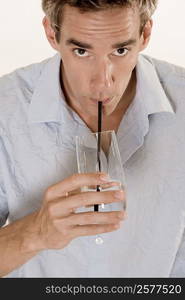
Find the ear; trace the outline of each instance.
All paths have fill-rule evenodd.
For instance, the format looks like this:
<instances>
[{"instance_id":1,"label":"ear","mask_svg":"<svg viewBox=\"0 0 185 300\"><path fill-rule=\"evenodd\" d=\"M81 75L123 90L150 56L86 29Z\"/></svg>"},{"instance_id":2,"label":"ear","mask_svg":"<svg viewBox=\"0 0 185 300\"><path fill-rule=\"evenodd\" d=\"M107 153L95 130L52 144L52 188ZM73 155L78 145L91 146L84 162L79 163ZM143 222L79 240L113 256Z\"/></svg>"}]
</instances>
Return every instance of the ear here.
<instances>
[{"instance_id":1,"label":"ear","mask_svg":"<svg viewBox=\"0 0 185 300\"><path fill-rule=\"evenodd\" d=\"M55 36L55 32L52 27L51 24L51 23L48 17L46 16L45 16L42 21L42 22L45 32L47 39L52 47L54 49L58 51L59 47L59 46L56 40Z\"/></svg>"},{"instance_id":2,"label":"ear","mask_svg":"<svg viewBox=\"0 0 185 300\"><path fill-rule=\"evenodd\" d=\"M140 38L140 51L144 50L147 46L149 42L151 35L153 23L153 20L151 19L147 21L143 29L143 31Z\"/></svg>"}]
</instances>

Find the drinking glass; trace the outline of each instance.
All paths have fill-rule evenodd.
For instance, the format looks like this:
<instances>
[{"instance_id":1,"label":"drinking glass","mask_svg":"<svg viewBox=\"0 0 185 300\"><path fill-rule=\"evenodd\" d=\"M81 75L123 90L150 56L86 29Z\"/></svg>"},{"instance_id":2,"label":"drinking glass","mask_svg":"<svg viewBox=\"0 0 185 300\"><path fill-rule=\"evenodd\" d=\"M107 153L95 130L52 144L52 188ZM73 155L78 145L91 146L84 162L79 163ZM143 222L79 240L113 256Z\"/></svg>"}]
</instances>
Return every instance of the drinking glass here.
<instances>
[{"instance_id":1,"label":"drinking glass","mask_svg":"<svg viewBox=\"0 0 185 300\"><path fill-rule=\"evenodd\" d=\"M78 173L91 173L104 172L108 174L110 179L110 183L113 182L113 184L104 184L97 186L85 186L81 188L81 192L95 191L99 192L104 191L116 190L121 189L125 190L126 188L125 175L123 170L121 158L115 131L101 131L103 132L89 133L83 136L76 136L76 151L77 159ZM84 208L85 211L100 211L104 212L109 211L126 210L126 200L107 204L96 205ZM95 240L97 244L103 244L103 239L101 236L97 236Z\"/></svg>"}]
</instances>

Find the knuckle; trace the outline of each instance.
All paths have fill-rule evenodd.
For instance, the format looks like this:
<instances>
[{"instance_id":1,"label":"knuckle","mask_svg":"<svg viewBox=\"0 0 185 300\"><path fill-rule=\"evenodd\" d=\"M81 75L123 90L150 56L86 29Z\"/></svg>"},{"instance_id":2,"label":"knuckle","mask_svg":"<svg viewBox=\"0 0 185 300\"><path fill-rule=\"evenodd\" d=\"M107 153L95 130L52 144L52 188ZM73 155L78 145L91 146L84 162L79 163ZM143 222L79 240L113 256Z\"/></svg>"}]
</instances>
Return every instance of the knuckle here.
<instances>
[{"instance_id":1,"label":"knuckle","mask_svg":"<svg viewBox=\"0 0 185 300\"><path fill-rule=\"evenodd\" d=\"M48 202L47 205L47 212L49 216L52 216L53 214L53 203L52 202Z\"/></svg>"},{"instance_id":2,"label":"knuckle","mask_svg":"<svg viewBox=\"0 0 185 300\"><path fill-rule=\"evenodd\" d=\"M45 201L47 202L51 200L52 198L52 194L51 187L50 187L46 189L44 196Z\"/></svg>"},{"instance_id":3,"label":"knuckle","mask_svg":"<svg viewBox=\"0 0 185 300\"><path fill-rule=\"evenodd\" d=\"M73 186L75 185L78 178L78 174L73 174L72 176L71 174L70 181Z\"/></svg>"}]
</instances>

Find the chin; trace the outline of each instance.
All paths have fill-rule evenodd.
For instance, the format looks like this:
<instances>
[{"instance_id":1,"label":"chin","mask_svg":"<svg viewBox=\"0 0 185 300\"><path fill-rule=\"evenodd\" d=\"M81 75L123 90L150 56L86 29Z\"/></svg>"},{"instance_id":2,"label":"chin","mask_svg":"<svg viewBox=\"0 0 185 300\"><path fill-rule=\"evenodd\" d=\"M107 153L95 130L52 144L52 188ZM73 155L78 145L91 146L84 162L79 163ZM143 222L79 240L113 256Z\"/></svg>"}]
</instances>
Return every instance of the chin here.
<instances>
[{"instance_id":1,"label":"chin","mask_svg":"<svg viewBox=\"0 0 185 300\"><path fill-rule=\"evenodd\" d=\"M112 114L115 110L117 106L117 103L116 105L112 106L114 105L108 106L109 105L105 106L107 105L103 106L103 114L106 116L108 116Z\"/></svg>"}]
</instances>

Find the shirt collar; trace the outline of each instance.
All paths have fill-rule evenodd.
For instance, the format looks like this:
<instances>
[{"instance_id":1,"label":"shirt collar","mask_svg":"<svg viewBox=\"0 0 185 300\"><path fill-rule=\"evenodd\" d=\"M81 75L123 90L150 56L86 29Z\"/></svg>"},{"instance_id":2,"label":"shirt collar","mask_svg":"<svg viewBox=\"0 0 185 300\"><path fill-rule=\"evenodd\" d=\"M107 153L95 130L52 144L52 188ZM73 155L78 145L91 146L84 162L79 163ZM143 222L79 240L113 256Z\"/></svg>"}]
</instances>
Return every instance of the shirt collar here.
<instances>
[{"instance_id":1,"label":"shirt collar","mask_svg":"<svg viewBox=\"0 0 185 300\"><path fill-rule=\"evenodd\" d=\"M136 67L136 77L137 79L136 94L132 102L129 106L122 120L117 134L120 150L122 152L123 164L142 146L144 142L144 138L147 134L150 128L149 117L150 115L160 113L169 113L174 116L174 111L170 102L165 93L154 65L152 63L147 56L140 55Z\"/></svg>"},{"instance_id":2,"label":"shirt collar","mask_svg":"<svg viewBox=\"0 0 185 300\"><path fill-rule=\"evenodd\" d=\"M145 107L145 111L148 115L156 113L165 112L169 112L174 113L174 111L171 104L164 91L164 89L161 84L159 77L156 71L155 67L152 63L152 62L147 59L147 56L144 56L140 55L138 61L136 68L137 84L136 94L136 98L138 98L142 99L142 102Z\"/></svg>"},{"instance_id":3,"label":"shirt collar","mask_svg":"<svg viewBox=\"0 0 185 300\"><path fill-rule=\"evenodd\" d=\"M28 113L28 119L30 123L51 122L61 122L62 118L63 110L60 105L67 107L67 105L64 99L64 95L61 88L60 83L60 66L61 58L58 52L54 57L50 58L44 67L41 74L34 91L31 101Z\"/></svg>"},{"instance_id":4,"label":"shirt collar","mask_svg":"<svg viewBox=\"0 0 185 300\"><path fill-rule=\"evenodd\" d=\"M152 114L164 112L168 112L174 114L174 111L170 102L166 95L162 86L154 65L147 58L147 56L140 55L136 67L136 76L137 80L136 93L134 98L132 102L129 106L121 122L119 130L121 135L125 135L125 130L133 129L139 126L138 124L143 125L142 124L148 125L148 116Z\"/></svg>"}]
</instances>

